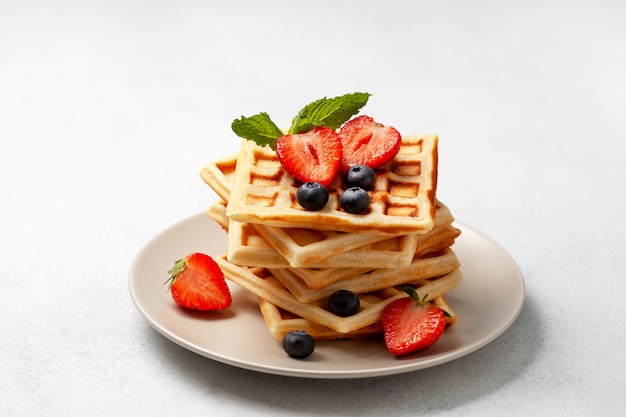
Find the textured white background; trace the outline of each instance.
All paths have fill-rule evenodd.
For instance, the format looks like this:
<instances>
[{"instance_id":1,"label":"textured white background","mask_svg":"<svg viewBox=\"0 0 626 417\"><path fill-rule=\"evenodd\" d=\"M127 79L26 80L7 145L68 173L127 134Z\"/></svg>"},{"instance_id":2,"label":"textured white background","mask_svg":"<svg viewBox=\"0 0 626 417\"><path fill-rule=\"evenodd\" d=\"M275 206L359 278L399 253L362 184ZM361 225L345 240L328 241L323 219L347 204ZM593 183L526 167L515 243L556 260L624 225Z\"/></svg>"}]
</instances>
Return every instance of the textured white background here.
<instances>
[{"instance_id":1,"label":"textured white background","mask_svg":"<svg viewBox=\"0 0 626 417\"><path fill-rule=\"evenodd\" d=\"M625 257L626 99L626 3L622 1L439 1L319 1L0 1L0 251L2 270L0 297L0 416L230 415L239 416L325 415L618 416L626 409ZM236 152L239 142L229 129L233 118L267 110L280 125L287 125L299 107L317 98L353 91L373 93L366 112L406 133L435 132L440 135L440 195L458 219L492 236L515 257L526 279L527 301L517 321L496 341L469 356L441 366L403 375L361 380L317 381L265 375L220 364L185 350L156 333L135 309L126 288L129 266L142 245L167 226L205 209L215 197L199 178L198 169L209 160Z\"/></svg>"}]
</instances>

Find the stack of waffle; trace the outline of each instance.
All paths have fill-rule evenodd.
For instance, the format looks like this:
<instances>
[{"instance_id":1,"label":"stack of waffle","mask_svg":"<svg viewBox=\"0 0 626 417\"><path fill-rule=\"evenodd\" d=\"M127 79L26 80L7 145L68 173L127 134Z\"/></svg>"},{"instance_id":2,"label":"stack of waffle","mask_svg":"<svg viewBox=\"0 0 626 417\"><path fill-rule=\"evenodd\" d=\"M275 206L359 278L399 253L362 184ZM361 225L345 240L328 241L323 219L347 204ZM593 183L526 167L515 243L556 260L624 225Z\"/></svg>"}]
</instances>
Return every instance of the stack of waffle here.
<instances>
[{"instance_id":1,"label":"stack of waffle","mask_svg":"<svg viewBox=\"0 0 626 417\"><path fill-rule=\"evenodd\" d=\"M228 232L228 251L216 258L226 278L258 296L261 312L272 335L280 341L290 331L305 330L317 340L344 338L362 338L382 332L381 319L383 308L397 298L408 296L401 289L407 285L413 286L420 296L438 305L448 312L447 325L453 325L457 318L444 296L462 280L458 259L450 247L461 232L452 225L454 219L449 209L435 198L437 175L437 137L433 135L403 137L401 149L391 162L376 170L376 184L370 193L371 203L368 213L358 215L346 213L339 206L338 200L342 190L342 180L338 176L329 188L329 203L321 211L306 211L297 204L295 194L300 184L284 171L273 150L245 140L238 155L212 162L202 169L201 177L222 198L208 209L207 214ZM352 291L360 298L360 312L348 317L340 317L328 311L327 298L340 289Z\"/></svg>"}]
</instances>

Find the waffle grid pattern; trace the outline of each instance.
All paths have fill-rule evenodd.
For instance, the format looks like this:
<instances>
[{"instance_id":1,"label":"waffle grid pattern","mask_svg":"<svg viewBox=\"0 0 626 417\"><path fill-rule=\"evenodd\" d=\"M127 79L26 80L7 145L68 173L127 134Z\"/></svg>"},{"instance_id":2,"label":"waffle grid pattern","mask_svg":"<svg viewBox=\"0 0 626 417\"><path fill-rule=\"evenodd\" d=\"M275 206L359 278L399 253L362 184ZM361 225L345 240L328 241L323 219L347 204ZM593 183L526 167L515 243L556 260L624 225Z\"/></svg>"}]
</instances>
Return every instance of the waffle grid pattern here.
<instances>
[{"instance_id":1,"label":"waffle grid pattern","mask_svg":"<svg viewBox=\"0 0 626 417\"><path fill-rule=\"evenodd\" d=\"M268 147L262 147L244 139L237 163L237 168L227 209L228 218L247 223L257 223L280 227L296 227L357 233L395 234L424 232L432 228L434 220L438 157L437 152L437 135L404 136L400 151L392 161L376 171L377 181L371 195L370 211L365 215L356 215L344 212L339 205L341 178L336 178L329 188L330 195L328 204L320 211L306 211L297 204L295 197L299 184L283 170L273 151Z\"/></svg>"}]
</instances>

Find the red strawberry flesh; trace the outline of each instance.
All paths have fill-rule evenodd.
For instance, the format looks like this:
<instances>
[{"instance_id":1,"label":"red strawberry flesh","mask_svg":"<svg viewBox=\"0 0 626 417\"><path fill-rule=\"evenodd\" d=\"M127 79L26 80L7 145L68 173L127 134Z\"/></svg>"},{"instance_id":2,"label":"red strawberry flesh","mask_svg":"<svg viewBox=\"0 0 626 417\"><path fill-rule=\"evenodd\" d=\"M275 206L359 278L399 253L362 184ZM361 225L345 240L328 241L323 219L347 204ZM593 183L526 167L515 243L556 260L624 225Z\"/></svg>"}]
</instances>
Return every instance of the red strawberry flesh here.
<instances>
[{"instance_id":1,"label":"red strawberry flesh","mask_svg":"<svg viewBox=\"0 0 626 417\"><path fill-rule=\"evenodd\" d=\"M422 304L409 296L394 301L386 307L383 313L382 323L384 331L384 337L387 348L393 355L404 355L428 348L438 341L445 328L445 319L443 311L438 307L428 303Z\"/></svg>"},{"instance_id":2,"label":"red strawberry flesh","mask_svg":"<svg viewBox=\"0 0 626 417\"><path fill-rule=\"evenodd\" d=\"M364 115L355 118L347 122L341 129L340 134L343 150L343 154L342 163L340 168L342 172L346 172L350 166L361 164L366 165L373 169L375 169L391 161L399 151L401 143L401 136L397 130L390 126L385 126L376 122L369 116Z\"/></svg>"},{"instance_id":3,"label":"red strawberry flesh","mask_svg":"<svg viewBox=\"0 0 626 417\"><path fill-rule=\"evenodd\" d=\"M285 135L277 139L276 146L276 154L284 169L291 175L302 182L317 182L325 186L330 184L338 171L342 156L342 150L341 141L338 134L332 128L318 127L310 131L303 133Z\"/></svg>"},{"instance_id":4,"label":"red strawberry flesh","mask_svg":"<svg viewBox=\"0 0 626 417\"><path fill-rule=\"evenodd\" d=\"M223 273L217 264L210 256L199 253L194 253L177 262L175 266L170 272L172 274L170 288L171 294L176 303L185 308L202 311L221 310L229 307L233 301Z\"/></svg>"}]
</instances>

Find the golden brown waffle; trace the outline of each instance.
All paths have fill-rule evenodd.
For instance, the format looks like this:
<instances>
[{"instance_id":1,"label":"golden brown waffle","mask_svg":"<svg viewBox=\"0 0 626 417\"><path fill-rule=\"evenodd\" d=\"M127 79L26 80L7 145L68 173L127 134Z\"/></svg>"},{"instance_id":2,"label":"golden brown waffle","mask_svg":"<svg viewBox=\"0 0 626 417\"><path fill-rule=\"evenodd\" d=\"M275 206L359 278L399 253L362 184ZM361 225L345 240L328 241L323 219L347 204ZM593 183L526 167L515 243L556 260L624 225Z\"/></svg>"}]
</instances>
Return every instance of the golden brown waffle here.
<instances>
[{"instance_id":1,"label":"golden brown waffle","mask_svg":"<svg viewBox=\"0 0 626 417\"><path fill-rule=\"evenodd\" d=\"M317 341L338 339L342 338L349 339L360 339L380 334L383 332L382 325L380 321L348 333L340 333L328 327L318 324L289 312L262 298L258 298L260 310L269 330L273 337L279 341L283 339L286 334L292 331L305 331L313 337Z\"/></svg>"},{"instance_id":2,"label":"golden brown waffle","mask_svg":"<svg viewBox=\"0 0 626 417\"><path fill-rule=\"evenodd\" d=\"M268 147L261 147L251 141L244 140L237 160L234 180L228 200L227 214L230 219L244 223L257 223L279 227L290 227L372 234L405 234L424 233L434 226L438 155L437 150L438 137L434 135L403 136L400 150L391 162L376 170L376 182L371 195L370 211L366 214L358 215L347 213L341 209L338 202L341 191L341 178L337 177L329 188L330 198L326 206L321 211L308 211L300 207L296 201L295 194L299 186L296 180L285 172L273 151Z\"/></svg>"},{"instance_id":3,"label":"golden brown waffle","mask_svg":"<svg viewBox=\"0 0 626 417\"><path fill-rule=\"evenodd\" d=\"M248 244L248 240L254 242L258 235L264 237L288 262L289 267L332 267L342 263L342 258L329 262L319 262L336 255L367 245L369 249L363 250L360 256L366 256L369 267L383 257L389 264L404 266L409 265L417 244L417 236L404 236L396 238L390 235L372 234L358 234L297 228L281 228L264 225L251 225L257 230L251 230L249 225L234 225L231 230L238 235L232 239L229 254L231 261L239 264L278 267L274 258L258 253L250 253L248 249L255 250ZM231 187L237 164L237 156L224 158L208 164L200 172L202 179L227 203L231 191ZM221 217L221 206L212 206L207 213L224 227L226 212ZM388 239L396 239L380 245L371 245ZM367 257L375 250L377 255Z\"/></svg>"},{"instance_id":4,"label":"golden brown waffle","mask_svg":"<svg viewBox=\"0 0 626 417\"><path fill-rule=\"evenodd\" d=\"M200 175L204 182L208 185L226 202L229 201L232 184L234 179L237 161L237 155L216 160L204 166L200 171Z\"/></svg>"},{"instance_id":5,"label":"golden brown waffle","mask_svg":"<svg viewBox=\"0 0 626 417\"><path fill-rule=\"evenodd\" d=\"M433 304L439 307L447 313L449 313L445 316L446 328L447 329L457 323L457 317L451 306L449 304L445 295L436 298L431 301Z\"/></svg>"},{"instance_id":6,"label":"golden brown waffle","mask_svg":"<svg viewBox=\"0 0 626 417\"><path fill-rule=\"evenodd\" d=\"M368 244L353 248L348 251L346 246L341 246L342 239L329 237L318 242L312 241L308 244L307 249L317 249L318 256L312 255L303 263L293 263L280 252L276 251L281 259L283 267L300 268L305 267L310 269L325 268L363 267L372 268L391 268L405 266L409 264L416 250L418 241L417 235L404 235ZM256 255L254 260L248 258L252 247L256 246L256 241L249 238L255 236L263 237L274 249L283 242L277 240L277 235L270 237L263 232L265 228L258 225L242 224L231 220L229 228L229 260L244 265L269 266ZM346 235L346 237L353 237L357 235Z\"/></svg>"},{"instance_id":7,"label":"golden brown waffle","mask_svg":"<svg viewBox=\"0 0 626 417\"><path fill-rule=\"evenodd\" d=\"M309 303L300 303L266 268L254 267L241 267L228 262L223 254L215 259L223 271L226 278L256 295L283 309L301 317L341 333L349 333L378 322L381 318L384 307L394 300L406 296L404 292L393 287L386 288L378 291L358 294L361 304L361 310L354 315L347 317L340 317L328 311L323 300ZM460 270L456 269L450 273L441 277L434 277L423 280L417 285L417 290L421 297L425 297L428 302L441 296L456 286L461 280Z\"/></svg>"},{"instance_id":8,"label":"golden brown waffle","mask_svg":"<svg viewBox=\"0 0 626 417\"><path fill-rule=\"evenodd\" d=\"M344 259L337 259L332 262L311 264L339 253L349 251L358 245L363 245L390 238L379 235L359 235L294 228L287 229L257 225L251 231L248 226L236 227L233 233L238 234L241 228L241 234L232 240L233 245L230 250L230 259L235 263L245 265L255 265L269 267L324 267L343 266ZM376 249L377 256L365 256L366 264L360 264L359 267L385 267L385 262L396 267L405 267L411 262L414 245L418 245L417 256L443 249L451 245L459 233L457 229L447 227L440 230L439 240L429 236L406 236L398 238L394 241L370 246ZM230 195L231 184L234 178L237 162L237 155L217 160L206 165L201 171L201 177L223 200L210 207L208 214L224 228L228 229L225 203ZM448 208L440 202L436 202L436 212L434 228L451 224L454 219ZM258 236L263 237L287 259L289 265L285 265L282 260L269 250L265 242L260 242L260 253L254 243L258 243ZM413 240L418 239L419 243Z\"/></svg>"},{"instance_id":9,"label":"golden brown waffle","mask_svg":"<svg viewBox=\"0 0 626 417\"><path fill-rule=\"evenodd\" d=\"M302 330L307 332L317 341L339 339L360 339L384 333L380 321L348 333L340 333L329 328L300 317L281 308L261 298L258 298L260 310L263 316L269 330L273 337L279 341L283 339L286 334L292 331ZM446 300L445 296L441 296L432 300L433 304L438 306L448 313L445 319L447 329L456 323L456 315Z\"/></svg>"},{"instance_id":10,"label":"golden brown waffle","mask_svg":"<svg viewBox=\"0 0 626 417\"><path fill-rule=\"evenodd\" d=\"M222 200L218 200L218 201L212 204L206 212L207 216L213 220L219 225L227 232L229 225L229 221L225 214L226 207L226 203Z\"/></svg>"},{"instance_id":11,"label":"golden brown waffle","mask_svg":"<svg viewBox=\"0 0 626 417\"><path fill-rule=\"evenodd\" d=\"M311 242L309 247L301 249L308 251L315 247L319 251L323 251L326 255L314 263L305 265L307 269L331 268L395 268L408 266L414 256L422 256L445 249L453 244L460 231L452 226L454 218L447 207L438 201L437 207L435 227L424 235L408 235L391 238L344 252L341 247L337 250L337 242L331 239L318 242ZM229 221L226 215L225 201L218 201L208 209L207 214L229 232L228 259L235 264L273 268L297 267L275 249L275 245L284 244L276 241L281 235L267 239L267 235L261 232L264 226L245 224ZM308 282L313 288L328 281L320 281L316 278L315 282ZM309 238L315 236L316 231L310 231ZM327 277L332 279L332 274L328 273ZM312 275L320 277L320 273ZM287 238L291 244L291 239Z\"/></svg>"},{"instance_id":12,"label":"golden brown waffle","mask_svg":"<svg viewBox=\"0 0 626 417\"><path fill-rule=\"evenodd\" d=\"M298 220L290 227L240 222L228 218L227 212L237 194L234 183L240 174L241 159L236 157L224 158L207 165L201 170L201 177L222 199L208 209L206 213L226 230L229 236L229 253L216 258L227 278L258 296L260 309L272 335L280 341L288 331L305 330L317 340L344 338L361 338L382 333L380 320L383 308L395 299L407 296L400 288L407 284L413 285L421 296L446 310L452 316L446 318L448 326L456 323L456 317L443 296L462 280L458 260L450 247L461 232L452 226L454 218L446 206L434 200L436 184L436 136L432 136L434 146L432 156L434 163L431 196L436 212L430 227L408 233L396 227L365 233L336 232L334 227L322 231ZM412 182L424 165L412 154L403 160L411 138L404 138L403 149L383 173L385 184L371 193L373 203L394 202L394 198L408 198L413 193L423 191L421 180ZM261 157L270 149L260 149L254 144L255 166L248 171L249 185L252 189L281 189L285 174L276 159ZM330 313L325 306L328 296L338 289L350 289L360 297L361 310L353 316L342 318ZM390 203L384 219L410 217ZM287 191L293 202L286 210L310 213L298 208L294 197L297 184L293 183ZM336 197L340 186L337 181L330 189ZM422 137L420 147L428 140ZM239 157L245 153L245 142ZM355 218L373 217L369 214ZM403 183L398 176L406 176ZM254 201L259 197L251 194Z\"/></svg>"},{"instance_id":13,"label":"golden brown waffle","mask_svg":"<svg viewBox=\"0 0 626 417\"><path fill-rule=\"evenodd\" d=\"M337 266L337 257L348 254L358 254L364 265L371 265L371 262L379 262L382 257L392 264L405 265L409 263L416 248L418 239L417 235L408 235L390 238L390 235L370 234L359 234L299 228L284 228L255 224L249 224L262 236L286 259L291 267L320 267L320 262L336 259L328 265ZM343 261L339 261L342 266Z\"/></svg>"},{"instance_id":14,"label":"golden brown waffle","mask_svg":"<svg viewBox=\"0 0 626 417\"><path fill-rule=\"evenodd\" d=\"M341 279L321 289L312 289L291 269L286 268L278 269L269 269L272 275L288 289L299 302L306 303L327 299L334 292L342 289L351 291L355 293L365 293L374 292L385 288L409 283L419 285L428 278L443 276L459 268L460 264L454 252L450 249L446 249L443 253L423 258L415 258L409 266L402 268L377 269Z\"/></svg>"},{"instance_id":15,"label":"golden brown waffle","mask_svg":"<svg viewBox=\"0 0 626 417\"><path fill-rule=\"evenodd\" d=\"M331 268L357 268L361 269L401 267L409 265L416 251L420 237L416 235L410 235L394 237L355 248L347 251L345 246L340 245L351 237L357 238L357 235L342 234L347 239L325 232L321 232L325 238L318 242L312 241L305 245L300 241L300 247L302 251L311 252L315 249L325 255L321 256L311 255L315 262L300 266L294 265L282 254L275 249L275 245L284 245L285 241L280 243L275 240L284 234L278 234L268 239L262 231L265 227L258 225L244 224L228 220L225 214L224 202L218 201L209 208L207 214L219 224L228 230L228 260L238 265L259 266L273 268L304 267L308 269ZM301 234L311 239L317 235L318 231L309 231L302 229ZM291 244L294 231L284 232L285 237Z\"/></svg>"},{"instance_id":16,"label":"golden brown waffle","mask_svg":"<svg viewBox=\"0 0 626 417\"><path fill-rule=\"evenodd\" d=\"M292 270L306 282L317 283L331 283L344 278L369 271L372 268L366 267L360 267L356 268L295 268ZM265 263L273 263L268 267L279 267L277 268L287 267L286 263L266 241L261 240L255 245L251 244L256 252L260 252L259 257L265 257ZM206 213L227 231L228 229L228 219L225 215L225 202L215 202Z\"/></svg>"},{"instance_id":17,"label":"golden brown waffle","mask_svg":"<svg viewBox=\"0 0 626 417\"><path fill-rule=\"evenodd\" d=\"M299 277L311 290L320 290L328 286L352 276L372 271L372 268L345 268L323 269L318 270L305 268L290 268L290 271ZM455 239L461 232L452 226L447 226L443 226L434 233L431 234L432 231L425 235L421 235L419 244L413 259L425 257L433 253L442 251L451 246ZM342 274L341 272L347 269L357 270L352 273L348 273ZM320 273L320 271L328 271L328 273Z\"/></svg>"},{"instance_id":18,"label":"golden brown waffle","mask_svg":"<svg viewBox=\"0 0 626 417\"><path fill-rule=\"evenodd\" d=\"M421 241L415 257L409 267L398 269L380 270L380 268L364 267L310 268L290 268L282 257L260 236L251 237L249 243L250 255L246 258L251 262L250 266L261 266L253 263L264 264L269 268L279 268L287 270L283 274L290 274L297 277L311 290L318 291L349 278L372 272L376 274L394 274L394 271L403 272L409 271L416 266L418 256L426 258L429 254L443 250L451 245L460 232L458 229L444 223L439 227L424 235L420 236ZM208 212L210 217L214 218L220 225L228 224L223 213L224 208L223 204L215 204ZM451 262L451 256L440 258ZM434 263L431 259L428 263ZM275 274L280 277L281 273Z\"/></svg>"}]
</instances>

